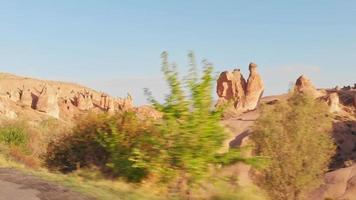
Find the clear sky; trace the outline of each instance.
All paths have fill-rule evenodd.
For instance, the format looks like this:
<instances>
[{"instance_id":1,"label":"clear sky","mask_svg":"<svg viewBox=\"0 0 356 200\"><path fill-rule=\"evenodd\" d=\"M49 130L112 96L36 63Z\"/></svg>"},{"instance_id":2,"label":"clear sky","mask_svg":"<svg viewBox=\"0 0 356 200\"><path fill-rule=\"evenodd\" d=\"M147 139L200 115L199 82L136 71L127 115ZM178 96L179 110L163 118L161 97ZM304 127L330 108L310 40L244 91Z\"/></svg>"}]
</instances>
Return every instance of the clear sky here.
<instances>
[{"instance_id":1,"label":"clear sky","mask_svg":"<svg viewBox=\"0 0 356 200\"><path fill-rule=\"evenodd\" d=\"M186 68L186 55L189 50L193 50L199 60L206 59L213 63L217 72L240 67L247 77L247 65L251 60L259 65L259 70L265 81L267 95L278 94L286 91L289 84L302 74L309 76L318 87L328 87L356 83L356 1L349 0L337 1L317 0L291 1L184 0L58 0L0 0L0 71L41 78L63 80L77 82L109 93L116 96L122 96L129 92L134 96L137 104L146 103L142 88L151 88L157 97L162 97L165 90L160 71L160 52L169 51L171 60L177 63L183 72Z\"/></svg>"}]
</instances>

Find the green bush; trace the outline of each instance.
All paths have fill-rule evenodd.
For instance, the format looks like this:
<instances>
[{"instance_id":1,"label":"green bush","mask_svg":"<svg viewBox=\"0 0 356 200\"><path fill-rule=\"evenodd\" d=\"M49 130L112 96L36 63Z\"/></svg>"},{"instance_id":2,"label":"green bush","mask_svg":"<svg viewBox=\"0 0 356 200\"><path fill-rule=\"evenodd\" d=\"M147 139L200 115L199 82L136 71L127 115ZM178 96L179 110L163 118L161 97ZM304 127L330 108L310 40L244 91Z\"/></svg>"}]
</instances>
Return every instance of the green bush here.
<instances>
[{"instance_id":1,"label":"green bush","mask_svg":"<svg viewBox=\"0 0 356 200\"><path fill-rule=\"evenodd\" d=\"M23 128L14 126L7 126L0 128L0 142L5 144L7 145L24 146L27 144L28 138Z\"/></svg>"},{"instance_id":2,"label":"green bush","mask_svg":"<svg viewBox=\"0 0 356 200\"><path fill-rule=\"evenodd\" d=\"M234 152L233 150L226 155L218 154L219 150L222 148L224 140L227 138L227 134L220 123L222 110L215 110L212 94L213 84L214 77L212 76L213 68L211 64L204 62L204 69L200 77L196 67L194 55L190 52L189 57L191 71L184 82L180 81L175 65L168 62L168 53L162 52L162 70L169 87L170 91L163 103L160 103L152 97L151 92L146 88L146 95L155 108L162 113L163 117L156 125L160 135L156 138L155 149L160 149L159 154L150 160L152 169L165 179L172 180L177 179L181 185L193 183L209 175L209 169L222 161L226 164L243 160L240 155ZM145 151L140 153L145 156Z\"/></svg>"},{"instance_id":3,"label":"green bush","mask_svg":"<svg viewBox=\"0 0 356 200\"><path fill-rule=\"evenodd\" d=\"M294 200L303 199L303 194L319 184L323 174L328 168L330 160L333 155L335 150L333 140L331 137L332 121L331 117L328 113L328 108L325 103L314 99L308 96L298 94L294 94L286 101L282 101L272 106L265 105L262 110L261 117L256 121L252 138L256 145L256 153L269 159L269 164L263 171L262 186L273 200Z\"/></svg>"},{"instance_id":4,"label":"green bush","mask_svg":"<svg viewBox=\"0 0 356 200\"><path fill-rule=\"evenodd\" d=\"M130 181L139 181L147 175L147 169L136 165L134 158L136 155L136 148L144 149L144 146L139 147L142 138L147 134L145 122L139 121L135 114L128 112L117 114L118 115L96 114L92 113L83 118L78 120L77 125L71 133L67 134L63 137L53 141L49 144L45 160L48 167L53 170L58 170L64 172L70 172L82 168L94 167L111 176L116 176L123 177Z\"/></svg>"}]
</instances>

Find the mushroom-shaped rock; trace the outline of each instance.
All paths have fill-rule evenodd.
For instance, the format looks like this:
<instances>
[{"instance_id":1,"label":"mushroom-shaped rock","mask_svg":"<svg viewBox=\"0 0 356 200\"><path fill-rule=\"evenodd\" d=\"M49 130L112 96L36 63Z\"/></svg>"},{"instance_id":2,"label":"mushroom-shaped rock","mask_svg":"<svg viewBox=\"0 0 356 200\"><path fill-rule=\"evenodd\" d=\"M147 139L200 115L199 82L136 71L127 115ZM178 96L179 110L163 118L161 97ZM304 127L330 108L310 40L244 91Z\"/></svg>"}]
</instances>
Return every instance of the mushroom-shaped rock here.
<instances>
[{"instance_id":1,"label":"mushroom-shaped rock","mask_svg":"<svg viewBox=\"0 0 356 200\"><path fill-rule=\"evenodd\" d=\"M264 84L262 79L257 70L257 65L254 63L250 63L249 68L250 74L247 82L246 95L245 109L248 110L255 110L263 94L264 90Z\"/></svg>"}]
</instances>

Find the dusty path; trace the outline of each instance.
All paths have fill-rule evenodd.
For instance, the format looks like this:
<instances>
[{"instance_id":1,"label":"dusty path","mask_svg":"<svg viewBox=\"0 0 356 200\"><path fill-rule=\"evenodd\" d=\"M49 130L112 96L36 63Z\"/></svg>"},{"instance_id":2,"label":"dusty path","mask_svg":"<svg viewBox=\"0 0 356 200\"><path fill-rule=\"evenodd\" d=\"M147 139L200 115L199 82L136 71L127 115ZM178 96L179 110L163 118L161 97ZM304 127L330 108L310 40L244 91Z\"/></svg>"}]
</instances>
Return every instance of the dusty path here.
<instances>
[{"instance_id":1,"label":"dusty path","mask_svg":"<svg viewBox=\"0 0 356 200\"><path fill-rule=\"evenodd\" d=\"M19 171L14 169L4 168L0 168L0 200L90 200L92 199L78 193L72 191L64 187L41 179L30 175L27 175Z\"/></svg>"}]
</instances>

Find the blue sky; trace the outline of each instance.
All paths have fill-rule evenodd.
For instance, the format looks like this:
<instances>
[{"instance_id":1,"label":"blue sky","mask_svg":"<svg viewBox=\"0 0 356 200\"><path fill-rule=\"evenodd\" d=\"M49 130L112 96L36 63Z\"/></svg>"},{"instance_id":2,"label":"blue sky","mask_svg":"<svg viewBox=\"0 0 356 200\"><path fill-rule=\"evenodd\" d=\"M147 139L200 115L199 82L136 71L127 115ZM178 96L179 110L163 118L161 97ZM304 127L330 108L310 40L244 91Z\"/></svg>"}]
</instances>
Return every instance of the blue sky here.
<instances>
[{"instance_id":1,"label":"blue sky","mask_svg":"<svg viewBox=\"0 0 356 200\"><path fill-rule=\"evenodd\" d=\"M331 87L337 85L353 84L356 80L356 1L281 1L185 0L140 0L75 0L30 0L26 1L14 0L0 0L0 71L41 78L77 82L117 96L122 96L129 92L134 96L137 104L146 103L142 88L150 87L156 96L161 98L165 91L160 71L160 53L165 50L169 52L171 60L177 63L181 71L186 71L186 53L191 50L195 52L198 60L207 59L214 64L216 71L230 70L237 67L241 68L247 77L247 64L252 61L259 64L259 70L265 81L267 95L278 94L286 91L289 84L302 74L309 76L318 87Z\"/></svg>"}]
</instances>

